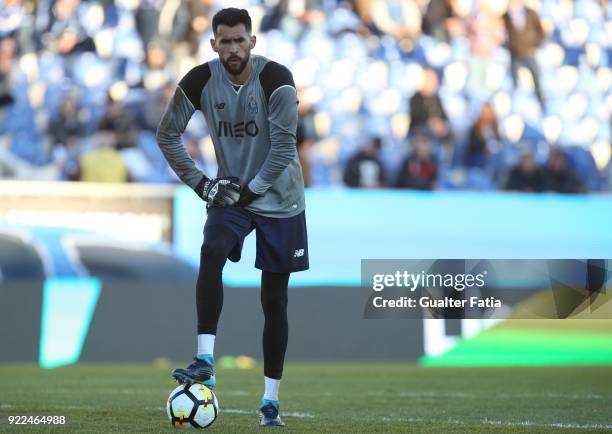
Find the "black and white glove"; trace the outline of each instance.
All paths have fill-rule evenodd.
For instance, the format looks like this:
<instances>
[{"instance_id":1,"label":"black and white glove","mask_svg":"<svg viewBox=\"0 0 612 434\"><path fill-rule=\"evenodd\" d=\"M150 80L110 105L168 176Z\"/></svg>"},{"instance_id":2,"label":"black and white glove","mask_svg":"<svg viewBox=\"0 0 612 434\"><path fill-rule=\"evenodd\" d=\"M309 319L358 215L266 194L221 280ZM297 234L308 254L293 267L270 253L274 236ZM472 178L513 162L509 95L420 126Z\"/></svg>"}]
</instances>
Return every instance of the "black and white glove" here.
<instances>
[{"instance_id":1,"label":"black and white glove","mask_svg":"<svg viewBox=\"0 0 612 434\"><path fill-rule=\"evenodd\" d=\"M196 193L211 207L227 207L234 206L240 198L241 188L238 177L224 177L212 179L205 178L202 179L195 189Z\"/></svg>"},{"instance_id":2,"label":"black and white glove","mask_svg":"<svg viewBox=\"0 0 612 434\"><path fill-rule=\"evenodd\" d=\"M254 201L263 196L252 192L249 188L247 184L245 187L243 187L240 193L240 197L238 201L236 202L235 206L240 207L245 207L249 205Z\"/></svg>"}]
</instances>

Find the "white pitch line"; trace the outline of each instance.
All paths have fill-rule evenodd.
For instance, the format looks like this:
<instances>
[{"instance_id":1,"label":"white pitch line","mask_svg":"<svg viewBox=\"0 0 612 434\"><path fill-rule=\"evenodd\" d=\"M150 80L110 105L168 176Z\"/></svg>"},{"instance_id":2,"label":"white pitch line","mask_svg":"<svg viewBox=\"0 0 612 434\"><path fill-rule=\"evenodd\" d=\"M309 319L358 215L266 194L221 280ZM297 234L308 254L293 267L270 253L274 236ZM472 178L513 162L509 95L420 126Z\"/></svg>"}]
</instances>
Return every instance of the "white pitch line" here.
<instances>
[{"instance_id":1,"label":"white pitch line","mask_svg":"<svg viewBox=\"0 0 612 434\"><path fill-rule=\"evenodd\" d=\"M220 407L220 413L243 414L259 414L259 411L252 411L240 409L230 408L226 408ZM300 418L314 419L315 415L311 413L299 412L281 412L281 416L293 417Z\"/></svg>"},{"instance_id":2,"label":"white pitch line","mask_svg":"<svg viewBox=\"0 0 612 434\"><path fill-rule=\"evenodd\" d=\"M314 419L315 415L311 413L297 412L285 412L281 413L282 416L286 416L299 418L303 418Z\"/></svg>"},{"instance_id":3,"label":"white pitch line","mask_svg":"<svg viewBox=\"0 0 612 434\"><path fill-rule=\"evenodd\" d=\"M542 423L531 421L505 422L501 421L489 420L485 419L480 423L491 425L514 426L540 426L561 428L568 429L603 429L612 430L612 424L603 425L601 424L585 424L563 423Z\"/></svg>"},{"instance_id":4,"label":"white pitch line","mask_svg":"<svg viewBox=\"0 0 612 434\"><path fill-rule=\"evenodd\" d=\"M593 393L585 394L567 394L549 393L545 393L544 396L553 398L572 399L583 399L606 400L612 400L612 395L608 395L592 394Z\"/></svg>"},{"instance_id":5,"label":"white pitch line","mask_svg":"<svg viewBox=\"0 0 612 434\"><path fill-rule=\"evenodd\" d=\"M401 397L440 397L457 398L461 398L474 397L474 395L458 392L449 392L445 393L431 392L400 392L398 395Z\"/></svg>"},{"instance_id":6,"label":"white pitch line","mask_svg":"<svg viewBox=\"0 0 612 434\"><path fill-rule=\"evenodd\" d=\"M45 408L60 410L96 410L100 408L98 407L91 406L71 405L49 405L44 407L47 407ZM0 403L0 408L14 408L15 406L16 405Z\"/></svg>"},{"instance_id":7,"label":"white pitch line","mask_svg":"<svg viewBox=\"0 0 612 434\"><path fill-rule=\"evenodd\" d=\"M482 395L459 392L445 392L423 391L413 391L385 392L371 391L364 393L369 396L393 396L419 398L421 397L426 398L482 398ZM580 400L612 400L612 395L590 394L565 394L548 392L548 393L527 394L529 393L521 394L504 393L496 394L496 398L554 398Z\"/></svg>"},{"instance_id":8,"label":"white pitch line","mask_svg":"<svg viewBox=\"0 0 612 434\"><path fill-rule=\"evenodd\" d=\"M100 408L92 406L70 405L49 405L45 407L47 407L51 409L68 410L95 410ZM0 403L0 408L13 408L16 406L12 404Z\"/></svg>"},{"instance_id":9,"label":"white pitch line","mask_svg":"<svg viewBox=\"0 0 612 434\"><path fill-rule=\"evenodd\" d=\"M259 414L259 412L254 410L248 410L232 408L228 408L220 407L220 413L239 414L250 415ZM315 415L311 413L297 412L282 412L280 416L284 416L300 418L314 419ZM165 411L167 409L164 407L146 407L145 410Z\"/></svg>"},{"instance_id":10,"label":"white pitch line","mask_svg":"<svg viewBox=\"0 0 612 434\"><path fill-rule=\"evenodd\" d=\"M454 419L443 420L420 418L384 417L379 420L386 422L406 422L413 423L417 422L424 423L439 423L455 425L461 425L476 424L502 426L522 426L545 427L568 429L599 429L612 430L612 424L584 424L566 423L554 422L550 423L530 421L505 421L485 419L473 422ZM375 419L366 419L369 420L377 420Z\"/></svg>"},{"instance_id":11,"label":"white pitch line","mask_svg":"<svg viewBox=\"0 0 612 434\"><path fill-rule=\"evenodd\" d=\"M249 411L240 409L226 408L220 408L219 412L222 413L241 414L255 414L258 412L253 411Z\"/></svg>"},{"instance_id":12,"label":"white pitch line","mask_svg":"<svg viewBox=\"0 0 612 434\"><path fill-rule=\"evenodd\" d=\"M73 410L99 410L99 407L90 406L72 405L51 405L50 408L58 409Z\"/></svg>"}]
</instances>

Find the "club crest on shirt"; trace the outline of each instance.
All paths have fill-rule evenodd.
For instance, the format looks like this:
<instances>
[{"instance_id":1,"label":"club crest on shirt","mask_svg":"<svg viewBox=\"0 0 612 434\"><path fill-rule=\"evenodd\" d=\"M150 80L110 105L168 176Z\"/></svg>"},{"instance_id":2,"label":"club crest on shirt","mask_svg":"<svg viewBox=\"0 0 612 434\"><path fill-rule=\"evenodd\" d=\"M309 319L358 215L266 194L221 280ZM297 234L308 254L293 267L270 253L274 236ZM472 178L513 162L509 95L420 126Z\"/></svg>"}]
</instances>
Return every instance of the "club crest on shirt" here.
<instances>
[{"instance_id":1,"label":"club crest on shirt","mask_svg":"<svg viewBox=\"0 0 612 434\"><path fill-rule=\"evenodd\" d=\"M251 94L250 93L247 99L248 100L247 107L248 112L253 115L258 113L258 106L255 97Z\"/></svg>"}]
</instances>

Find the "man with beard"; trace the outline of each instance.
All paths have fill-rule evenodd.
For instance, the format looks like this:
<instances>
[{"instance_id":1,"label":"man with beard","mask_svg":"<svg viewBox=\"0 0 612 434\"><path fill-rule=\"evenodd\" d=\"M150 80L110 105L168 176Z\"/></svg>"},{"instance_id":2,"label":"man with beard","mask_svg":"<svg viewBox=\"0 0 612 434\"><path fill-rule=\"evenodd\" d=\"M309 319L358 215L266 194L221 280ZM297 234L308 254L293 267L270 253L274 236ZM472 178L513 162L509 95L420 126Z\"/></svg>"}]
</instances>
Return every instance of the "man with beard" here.
<instances>
[{"instance_id":1,"label":"man with beard","mask_svg":"<svg viewBox=\"0 0 612 434\"><path fill-rule=\"evenodd\" d=\"M213 16L211 45L218 58L194 68L181 80L161 120L157 134L158 143L170 165L184 183L190 186L208 205L196 292L198 348L194 362L186 368L175 369L171 375L180 383L201 383L211 387L215 385L213 349L223 300L222 271L227 259L239 261L244 238L255 228L257 249L255 267L261 270L261 302L265 318L263 341L265 388L260 407L261 424L281 426L278 395L288 337L287 304L287 290L290 273L308 269L308 253L305 217L304 182L296 149L297 95L292 75L287 68L264 57L250 54L256 43L256 37L251 34L251 20L246 10L227 7ZM181 136L196 109L203 113L211 134L219 169L216 178L208 178L196 166L181 143Z\"/></svg>"}]
</instances>

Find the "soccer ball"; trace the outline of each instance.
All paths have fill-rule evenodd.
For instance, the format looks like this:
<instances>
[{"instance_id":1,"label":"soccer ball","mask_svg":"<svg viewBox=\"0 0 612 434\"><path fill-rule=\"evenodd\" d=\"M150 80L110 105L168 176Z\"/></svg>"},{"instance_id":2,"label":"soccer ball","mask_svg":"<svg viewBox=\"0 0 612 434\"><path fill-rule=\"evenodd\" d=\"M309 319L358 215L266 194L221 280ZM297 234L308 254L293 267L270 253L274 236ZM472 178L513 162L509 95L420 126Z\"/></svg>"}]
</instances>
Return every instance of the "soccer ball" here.
<instances>
[{"instance_id":1,"label":"soccer ball","mask_svg":"<svg viewBox=\"0 0 612 434\"><path fill-rule=\"evenodd\" d=\"M191 385L185 384L179 386L171 392L167 402L167 414L173 426L178 429L205 428L213 424L217 417L219 409L217 398L211 390L204 385L195 383Z\"/></svg>"}]
</instances>

